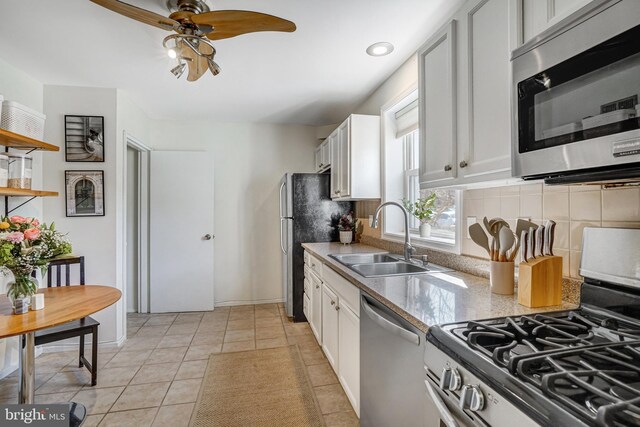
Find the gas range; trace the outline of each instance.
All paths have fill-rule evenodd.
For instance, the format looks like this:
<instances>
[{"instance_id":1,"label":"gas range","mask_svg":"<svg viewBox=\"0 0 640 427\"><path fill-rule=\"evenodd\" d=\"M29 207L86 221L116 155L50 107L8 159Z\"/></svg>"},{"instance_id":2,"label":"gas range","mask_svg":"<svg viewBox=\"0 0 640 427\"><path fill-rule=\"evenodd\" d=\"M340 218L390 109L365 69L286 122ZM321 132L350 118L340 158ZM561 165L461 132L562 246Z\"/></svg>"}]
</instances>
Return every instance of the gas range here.
<instances>
[{"instance_id":1,"label":"gas range","mask_svg":"<svg viewBox=\"0 0 640 427\"><path fill-rule=\"evenodd\" d=\"M586 276L582 288L580 309L569 311L456 323L432 327L427 336L428 342L425 360L427 379L449 416L454 415L449 425L505 426L509 425L582 426L640 426L640 230L602 229L585 229L585 244L581 273ZM628 253L612 250L612 245L621 245ZM626 258L626 266L619 259L606 263L612 256Z\"/></svg>"}]
</instances>

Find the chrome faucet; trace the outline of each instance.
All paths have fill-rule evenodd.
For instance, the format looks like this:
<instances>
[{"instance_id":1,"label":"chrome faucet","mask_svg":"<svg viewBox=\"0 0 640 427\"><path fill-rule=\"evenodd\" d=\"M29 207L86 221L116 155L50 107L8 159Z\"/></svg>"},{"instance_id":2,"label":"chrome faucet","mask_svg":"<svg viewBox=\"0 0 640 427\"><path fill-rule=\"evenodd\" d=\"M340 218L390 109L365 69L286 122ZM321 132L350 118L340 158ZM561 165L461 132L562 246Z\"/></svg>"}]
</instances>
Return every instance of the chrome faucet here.
<instances>
[{"instance_id":1,"label":"chrome faucet","mask_svg":"<svg viewBox=\"0 0 640 427\"><path fill-rule=\"evenodd\" d=\"M384 206L392 205L397 207L401 209L404 215L404 222L405 226L404 230L405 234L404 251L404 260L407 262L412 262L412 255L415 250L411 245L410 241L409 222L409 215L406 209L400 204L396 202L392 201L387 201L389 202L382 203L375 211L372 225L373 229L378 227L379 220L378 220L380 212Z\"/></svg>"}]
</instances>

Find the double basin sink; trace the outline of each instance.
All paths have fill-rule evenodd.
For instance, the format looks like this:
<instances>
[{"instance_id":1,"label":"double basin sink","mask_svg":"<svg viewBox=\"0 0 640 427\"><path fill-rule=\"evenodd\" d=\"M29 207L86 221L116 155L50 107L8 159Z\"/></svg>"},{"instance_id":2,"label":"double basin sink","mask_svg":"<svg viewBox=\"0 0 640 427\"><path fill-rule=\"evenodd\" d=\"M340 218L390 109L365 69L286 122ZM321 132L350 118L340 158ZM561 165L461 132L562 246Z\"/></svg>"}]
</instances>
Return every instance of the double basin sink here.
<instances>
[{"instance_id":1,"label":"double basin sink","mask_svg":"<svg viewBox=\"0 0 640 427\"><path fill-rule=\"evenodd\" d=\"M384 253L368 253L366 254L331 254L329 256L359 274L368 278L372 277L395 276L415 275L446 271L450 271L443 267L432 264L422 265L419 263L407 262L399 255Z\"/></svg>"}]
</instances>

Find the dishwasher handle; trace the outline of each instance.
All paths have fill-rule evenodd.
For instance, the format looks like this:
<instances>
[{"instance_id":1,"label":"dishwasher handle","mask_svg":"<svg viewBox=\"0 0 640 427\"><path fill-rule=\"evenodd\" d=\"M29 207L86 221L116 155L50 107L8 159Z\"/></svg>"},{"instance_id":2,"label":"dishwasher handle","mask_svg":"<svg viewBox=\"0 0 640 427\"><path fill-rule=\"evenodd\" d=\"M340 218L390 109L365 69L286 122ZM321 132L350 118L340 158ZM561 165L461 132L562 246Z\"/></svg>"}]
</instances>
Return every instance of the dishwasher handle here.
<instances>
[{"instance_id":1,"label":"dishwasher handle","mask_svg":"<svg viewBox=\"0 0 640 427\"><path fill-rule=\"evenodd\" d=\"M438 394L432 385L426 379L425 383L428 393L437 409L441 417L443 423L448 427L459 427L459 425L456 421L453 416L449 411L444 402Z\"/></svg>"},{"instance_id":2,"label":"dishwasher handle","mask_svg":"<svg viewBox=\"0 0 640 427\"><path fill-rule=\"evenodd\" d=\"M379 326L388 331L418 346L420 345L420 337L419 335L400 326L388 320L376 312L375 308L369 304L364 296L361 296L361 306L367 316Z\"/></svg>"}]
</instances>

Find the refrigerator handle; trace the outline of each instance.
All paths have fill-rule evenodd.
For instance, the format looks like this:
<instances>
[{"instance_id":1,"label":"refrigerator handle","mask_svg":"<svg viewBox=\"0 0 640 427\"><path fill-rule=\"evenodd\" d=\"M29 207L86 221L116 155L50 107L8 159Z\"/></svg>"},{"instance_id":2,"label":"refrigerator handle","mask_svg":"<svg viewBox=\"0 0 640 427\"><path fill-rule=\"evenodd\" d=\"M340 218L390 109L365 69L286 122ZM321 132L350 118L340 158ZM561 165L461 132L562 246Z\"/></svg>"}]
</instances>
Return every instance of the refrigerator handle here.
<instances>
[{"instance_id":1,"label":"refrigerator handle","mask_svg":"<svg viewBox=\"0 0 640 427\"><path fill-rule=\"evenodd\" d=\"M283 222L287 220L284 218L280 218L280 240L281 250L283 254L287 255L287 251L284 244L283 239Z\"/></svg>"},{"instance_id":2,"label":"refrigerator handle","mask_svg":"<svg viewBox=\"0 0 640 427\"><path fill-rule=\"evenodd\" d=\"M286 178L281 184L279 191L279 213L281 218L285 216L285 214L283 214L283 209L282 211L283 205L283 200L282 191L286 184Z\"/></svg>"}]
</instances>

